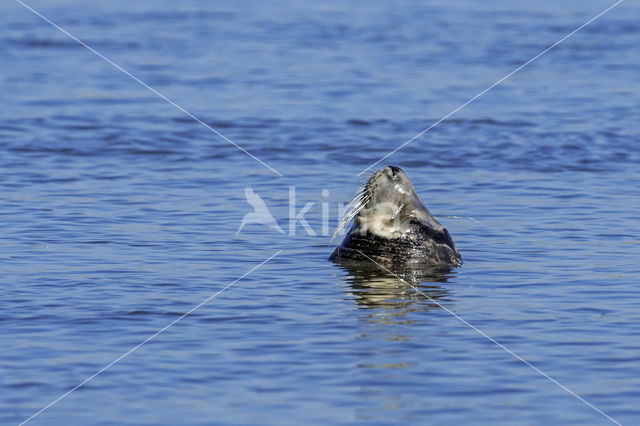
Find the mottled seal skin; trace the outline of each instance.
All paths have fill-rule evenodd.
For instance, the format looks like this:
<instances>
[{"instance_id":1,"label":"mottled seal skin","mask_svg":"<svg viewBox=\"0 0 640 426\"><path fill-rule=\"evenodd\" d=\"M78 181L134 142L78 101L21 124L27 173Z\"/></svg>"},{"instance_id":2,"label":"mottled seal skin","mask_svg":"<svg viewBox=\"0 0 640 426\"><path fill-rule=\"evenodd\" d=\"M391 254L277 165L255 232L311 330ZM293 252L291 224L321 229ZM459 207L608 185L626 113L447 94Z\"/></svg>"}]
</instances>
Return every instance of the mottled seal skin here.
<instances>
[{"instance_id":1,"label":"mottled seal skin","mask_svg":"<svg viewBox=\"0 0 640 426\"><path fill-rule=\"evenodd\" d=\"M387 266L410 266L444 265L454 267L462 265L462 259L449 233L432 215L420 200L405 173L399 167L387 166L371 176L364 187L351 204L339 227L344 226L354 216L353 224L341 244L328 259L335 262L377 262Z\"/></svg>"}]
</instances>

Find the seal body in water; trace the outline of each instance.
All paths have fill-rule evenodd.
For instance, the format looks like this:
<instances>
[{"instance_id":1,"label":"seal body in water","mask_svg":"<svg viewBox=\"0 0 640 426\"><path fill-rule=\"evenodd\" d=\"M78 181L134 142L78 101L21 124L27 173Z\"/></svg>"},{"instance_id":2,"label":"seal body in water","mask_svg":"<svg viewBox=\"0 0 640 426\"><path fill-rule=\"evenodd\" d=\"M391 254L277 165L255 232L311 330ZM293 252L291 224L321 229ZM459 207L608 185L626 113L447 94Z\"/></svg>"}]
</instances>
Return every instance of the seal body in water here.
<instances>
[{"instance_id":1,"label":"seal body in water","mask_svg":"<svg viewBox=\"0 0 640 426\"><path fill-rule=\"evenodd\" d=\"M462 265L462 258L446 228L438 222L420 200L405 173L398 167L388 166L373 174L348 207L345 215L338 226L336 233L354 219L352 226L339 247L330 255L329 260L337 262L376 262L390 266L420 266L437 265L458 266Z\"/></svg>"}]
</instances>

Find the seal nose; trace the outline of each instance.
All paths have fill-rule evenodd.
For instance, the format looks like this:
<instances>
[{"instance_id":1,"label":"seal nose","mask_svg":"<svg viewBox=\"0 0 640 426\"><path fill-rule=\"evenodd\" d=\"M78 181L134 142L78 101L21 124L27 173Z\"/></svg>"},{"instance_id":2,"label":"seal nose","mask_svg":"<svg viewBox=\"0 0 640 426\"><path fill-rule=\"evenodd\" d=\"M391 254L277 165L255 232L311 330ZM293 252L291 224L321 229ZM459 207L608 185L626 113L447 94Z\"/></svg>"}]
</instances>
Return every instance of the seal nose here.
<instances>
[{"instance_id":1,"label":"seal nose","mask_svg":"<svg viewBox=\"0 0 640 426\"><path fill-rule=\"evenodd\" d=\"M393 166L389 166L392 172L393 177L394 176L398 173L402 171L399 167Z\"/></svg>"}]
</instances>

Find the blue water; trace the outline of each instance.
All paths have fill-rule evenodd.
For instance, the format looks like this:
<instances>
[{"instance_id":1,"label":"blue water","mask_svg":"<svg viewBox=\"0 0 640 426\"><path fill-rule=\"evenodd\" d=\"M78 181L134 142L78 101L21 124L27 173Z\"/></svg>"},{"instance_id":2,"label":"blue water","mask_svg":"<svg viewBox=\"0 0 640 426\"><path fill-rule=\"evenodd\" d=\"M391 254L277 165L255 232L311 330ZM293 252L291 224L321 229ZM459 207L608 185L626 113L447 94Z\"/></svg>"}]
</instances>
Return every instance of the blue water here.
<instances>
[{"instance_id":1,"label":"blue water","mask_svg":"<svg viewBox=\"0 0 640 426\"><path fill-rule=\"evenodd\" d=\"M277 175L20 5L12 0L0 4L0 93L3 109L0 119L0 423L17 425L274 254L280 254L40 414L28 424L399 424L611 424L610 420L460 321L456 314L622 424L635 424L640 416L640 83L640 6L627 0L382 163L401 166L432 213L449 229L465 261L462 267L420 286L420 293L384 272L363 276L328 262L330 234L337 222L339 204L348 201L362 170L612 4L608 2L383 2L292 2L118 1L104 2L32 0L29 5L278 171ZM248 185L262 197L284 233L253 223L236 233L244 215L252 211L243 192ZM306 218L315 235L289 220L290 188L295 187L295 213L311 202Z\"/></svg>"}]
</instances>

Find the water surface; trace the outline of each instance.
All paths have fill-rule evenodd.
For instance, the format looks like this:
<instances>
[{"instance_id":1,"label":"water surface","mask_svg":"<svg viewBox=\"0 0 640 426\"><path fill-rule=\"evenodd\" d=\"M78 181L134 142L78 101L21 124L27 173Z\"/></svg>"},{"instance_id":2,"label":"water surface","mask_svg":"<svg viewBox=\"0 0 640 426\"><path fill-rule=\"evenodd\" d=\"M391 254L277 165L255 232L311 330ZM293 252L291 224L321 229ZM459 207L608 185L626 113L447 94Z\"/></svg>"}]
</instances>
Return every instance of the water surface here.
<instances>
[{"instance_id":1,"label":"water surface","mask_svg":"<svg viewBox=\"0 0 640 426\"><path fill-rule=\"evenodd\" d=\"M347 202L363 169L606 8L610 2L461 2L400 3L300 2L108 2L34 0L28 4L280 172L281 178L16 3L0 5L0 91L4 106L0 119L0 211L3 231L0 238L0 423L16 425L276 252L284 252L29 422L33 424L252 424L347 423L606 424L610 421L461 322L449 309L625 425L640 417L640 220L639 46L638 5L627 1L385 161L403 168L430 210L449 229L465 261L462 267L419 284L420 293L382 271L365 276L325 261L333 249L323 228L322 202L327 204L330 229L336 225L339 204ZM286 234L252 223L236 234L243 216L252 210L243 193L248 185L263 199ZM291 236L288 219L290 187L295 187L296 212L314 201L306 217L315 237L297 223Z\"/></svg>"}]
</instances>

